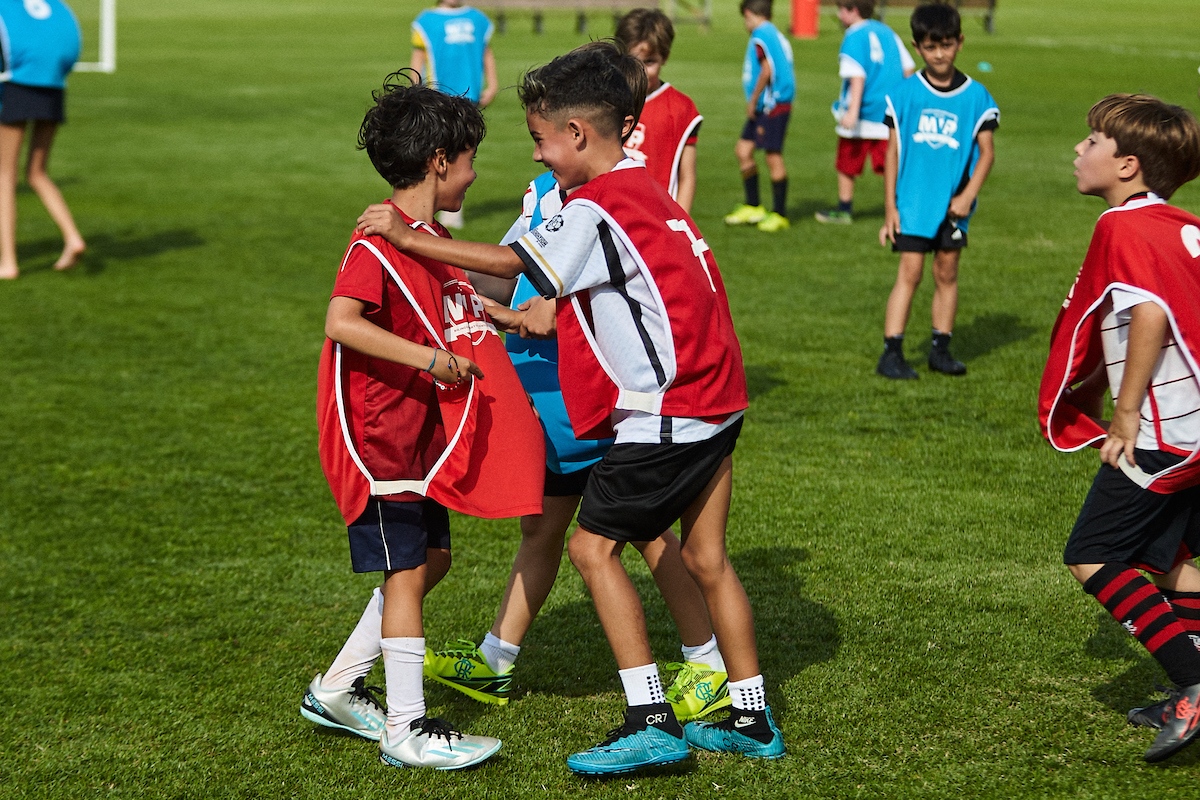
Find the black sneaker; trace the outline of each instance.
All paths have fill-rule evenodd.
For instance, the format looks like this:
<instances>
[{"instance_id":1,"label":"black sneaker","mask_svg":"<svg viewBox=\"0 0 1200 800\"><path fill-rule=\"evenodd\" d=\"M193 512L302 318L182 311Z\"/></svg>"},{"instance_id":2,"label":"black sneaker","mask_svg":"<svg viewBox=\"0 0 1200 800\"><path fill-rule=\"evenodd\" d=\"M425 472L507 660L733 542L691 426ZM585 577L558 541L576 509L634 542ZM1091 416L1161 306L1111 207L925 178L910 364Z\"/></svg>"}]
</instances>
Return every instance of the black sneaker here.
<instances>
[{"instance_id":1,"label":"black sneaker","mask_svg":"<svg viewBox=\"0 0 1200 800\"><path fill-rule=\"evenodd\" d=\"M877 374L890 379L910 380L919 378L917 372L906 363L901 353L891 350L885 350L878 362L876 370Z\"/></svg>"},{"instance_id":2,"label":"black sneaker","mask_svg":"<svg viewBox=\"0 0 1200 800\"><path fill-rule=\"evenodd\" d=\"M1167 700L1162 726L1154 742L1144 755L1145 761L1152 763L1164 760L1182 749L1195 740L1200 733L1200 684L1194 684L1185 688L1173 690Z\"/></svg>"},{"instance_id":3,"label":"black sneaker","mask_svg":"<svg viewBox=\"0 0 1200 800\"><path fill-rule=\"evenodd\" d=\"M1160 730L1163 726L1169 709L1170 702L1168 698L1144 707L1133 708L1127 714L1127 723L1139 727L1146 727ZM1160 692L1169 693L1173 687L1158 685L1155 690Z\"/></svg>"},{"instance_id":4,"label":"black sneaker","mask_svg":"<svg viewBox=\"0 0 1200 800\"><path fill-rule=\"evenodd\" d=\"M928 358L928 366L931 370L948 375L959 376L966 374L967 368L965 364L953 358L948 349L933 347L930 351Z\"/></svg>"}]
</instances>

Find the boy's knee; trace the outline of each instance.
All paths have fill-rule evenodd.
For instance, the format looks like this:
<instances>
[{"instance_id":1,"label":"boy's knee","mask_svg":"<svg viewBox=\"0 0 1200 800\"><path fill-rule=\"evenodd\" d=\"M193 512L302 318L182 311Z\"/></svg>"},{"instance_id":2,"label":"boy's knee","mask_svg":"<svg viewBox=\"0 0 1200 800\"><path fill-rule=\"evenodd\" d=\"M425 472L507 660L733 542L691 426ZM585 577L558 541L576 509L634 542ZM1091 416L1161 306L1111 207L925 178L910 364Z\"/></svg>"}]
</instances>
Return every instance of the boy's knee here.
<instances>
[{"instance_id":1,"label":"boy's knee","mask_svg":"<svg viewBox=\"0 0 1200 800\"><path fill-rule=\"evenodd\" d=\"M704 586L712 583L719 579L728 565L727 558L722 554L704 551L697 549L690 549L686 546L681 549L681 556L685 567L698 585Z\"/></svg>"},{"instance_id":2,"label":"boy's knee","mask_svg":"<svg viewBox=\"0 0 1200 800\"><path fill-rule=\"evenodd\" d=\"M1086 583L1102 566L1097 564L1067 564L1066 566L1071 574L1081 585Z\"/></svg>"},{"instance_id":3,"label":"boy's knee","mask_svg":"<svg viewBox=\"0 0 1200 800\"><path fill-rule=\"evenodd\" d=\"M593 570L604 560L608 557L611 551L610 542L604 538L578 528L570 539L567 547L569 558L578 571L585 573Z\"/></svg>"}]
</instances>

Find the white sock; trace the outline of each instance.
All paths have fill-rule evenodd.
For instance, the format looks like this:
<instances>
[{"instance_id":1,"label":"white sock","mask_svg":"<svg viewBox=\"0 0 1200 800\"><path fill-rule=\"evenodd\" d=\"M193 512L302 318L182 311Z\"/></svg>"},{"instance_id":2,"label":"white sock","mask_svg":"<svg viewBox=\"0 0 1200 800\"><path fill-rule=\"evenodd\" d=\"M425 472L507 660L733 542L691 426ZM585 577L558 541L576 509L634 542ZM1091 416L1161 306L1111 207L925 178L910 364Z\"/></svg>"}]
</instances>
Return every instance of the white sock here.
<instances>
[{"instance_id":1,"label":"white sock","mask_svg":"<svg viewBox=\"0 0 1200 800\"><path fill-rule=\"evenodd\" d=\"M718 648L715 634L707 642L696 647L682 646L681 650L685 661L702 664L717 672L723 672L727 671L721 654Z\"/></svg>"},{"instance_id":2,"label":"white sock","mask_svg":"<svg viewBox=\"0 0 1200 800\"><path fill-rule=\"evenodd\" d=\"M366 676L381 654L380 637L383 602L382 592L376 587L373 595L354 630L322 678L321 687L328 690L349 689L358 678Z\"/></svg>"},{"instance_id":3,"label":"white sock","mask_svg":"<svg viewBox=\"0 0 1200 800\"><path fill-rule=\"evenodd\" d=\"M763 676L760 674L750 678L728 683L733 708L741 710L759 711L766 708L764 683Z\"/></svg>"},{"instance_id":4,"label":"white sock","mask_svg":"<svg viewBox=\"0 0 1200 800\"><path fill-rule=\"evenodd\" d=\"M666 701L657 666L654 662L647 665L619 671L626 697L628 706L637 706L662 703Z\"/></svg>"},{"instance_id":5,"label":"white sock","mask_svg":"<svg viewBox=\"0 0 1200 800\"><path fill-rule=\"evenodd\" d=\"M505 641L500 639L489 632L485 637L480 649L492 671L498 674L502 674L511 670L520 651L520 646Z\"/></svg>"},{"instance_id":6,"label":"white sock","mask_svg":"<svg viewBox=\"0 0 1200 800\"><path fill-rule=\"evenodd\" d=\"M425 648L424 637L397 637L381 639L386 681L386 694L387 714L386 731L389 741L394 742L409 732L409 723L425 715L426 707L423 695L422 672Z\"/></svg>"}]
</instances>

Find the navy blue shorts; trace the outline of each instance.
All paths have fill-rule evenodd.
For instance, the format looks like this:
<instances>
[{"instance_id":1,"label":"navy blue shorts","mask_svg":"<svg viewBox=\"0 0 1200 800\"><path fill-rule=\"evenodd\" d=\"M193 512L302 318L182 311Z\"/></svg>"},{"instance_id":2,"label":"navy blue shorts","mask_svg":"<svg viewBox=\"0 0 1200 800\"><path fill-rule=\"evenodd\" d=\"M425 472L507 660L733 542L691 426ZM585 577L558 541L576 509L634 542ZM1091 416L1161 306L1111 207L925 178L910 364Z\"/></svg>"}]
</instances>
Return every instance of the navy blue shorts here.
<instances>
[{"instance_id":1,"label":"navy blue shorts","mask_svg":"<svg viewBox=\"0 0 1200 800\"><path fill-rule=\"evenodd\" d=\"M449 517L446 508L432 500L412 502L397 502L370 498L362 515L347 527L353 571L357 573L390 571L415 568L426 563L428 549L450 549Z\"/></svg>"},{"instance_id":2,"label":"navy blue shorts","mask_svg":"<svg viewBox=\"0 0 1200 800\"><path fill-rule=\"evenodd\" d=\"M778 153L782 152L791 111L774 114L759 114L753 119L747 119L740 138L754 141L756 148L772 153Z\"/></svg>"},{"instance_id":3,"label":"navy blue shorts","mask_svg":"<svg viewBox=\"0 0 1200 800\"><path fill-rule=\"evenodd\" d=\"M65 90L57 88L28 86L20 84L6 83L0 92L0 124L18 124L30 121L50 121L60 123L65 122Z\"/></svg>"},{"instance_id":4,"label":"navy blue shorts","mask_svg":"<svg viewBox=\"0 0 1200 800\"><path fill-rule=\"evenodd\" d=\"M967 233L960 229L956 223L947 218L942 222L934 236L930 238L897 233L892 249L893 252L915 252L926 253L936 251L961 250L967 246Z\"/></svg>"},{"instance_id":5,"label":"navy blue shorts","mask_svg":"<svg viewBox=\"0 0 1200 800\"><path fill-rule=\"evenodd\" d=\"M1161 494L1139 487L1121 471L1104 464L1098 471L1065 548L1064 564L1090 564L1121 563L1159 574L1170 572L1179 562L1200 552L1200 485L1171 494ZM1180 462L1182 457L1162 452L1137 449L1135 453L1136 464L1144 471L1152 474Z\"/></svg>"},{"instance_id":6,"label":"navy blue shorts","mask_svg":"<svg viewBox=\"0 0 1200 800\"><path fill-rule=\"evenodd\" d=\"M695 443L673 444L615 444L593 469L584 491L578 517L579 527L612 540L623 542L646 542L655 540L682 516L687 509L701 494L715 475L724 459L733 453L744 420L740 418L711 439Z\"/></svg>"}]
</instances>

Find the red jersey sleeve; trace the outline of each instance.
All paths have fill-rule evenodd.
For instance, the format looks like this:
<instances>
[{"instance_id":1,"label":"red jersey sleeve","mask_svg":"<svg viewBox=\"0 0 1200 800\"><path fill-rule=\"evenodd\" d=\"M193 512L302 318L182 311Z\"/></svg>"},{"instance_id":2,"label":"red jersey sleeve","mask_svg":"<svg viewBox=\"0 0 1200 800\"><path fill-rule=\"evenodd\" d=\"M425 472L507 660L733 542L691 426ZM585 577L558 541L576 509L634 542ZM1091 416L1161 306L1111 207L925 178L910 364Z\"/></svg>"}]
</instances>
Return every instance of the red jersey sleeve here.
<instances>
[{"instance_id":1,"label":"red jersey sleeve","mask_svg":"<svg viewBox=\"0 0 1200 800\"><path fill-rule=\"evenodd\" d=\"M352 247L348 253L337 275L331 297L350 297L366 304L368 313L379 310L383 305L385 286L385 279L383 271L377 258L364 247Z\"/></svg>"}]
</instances>

